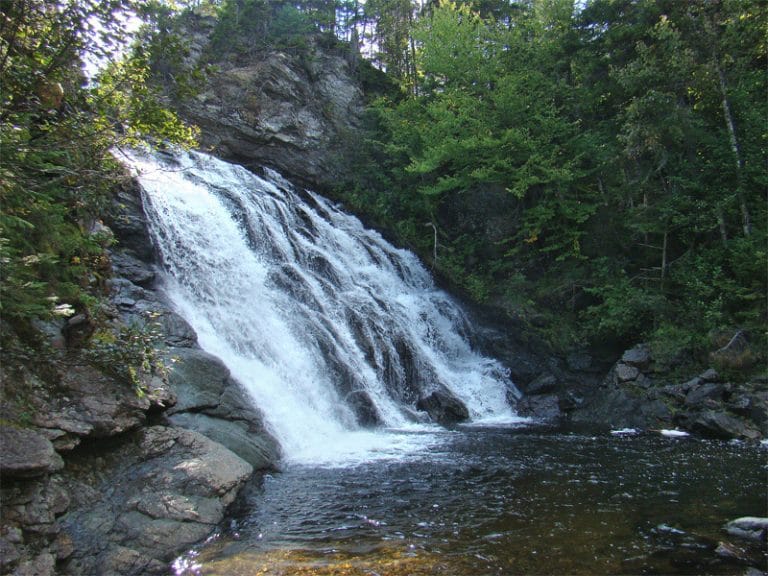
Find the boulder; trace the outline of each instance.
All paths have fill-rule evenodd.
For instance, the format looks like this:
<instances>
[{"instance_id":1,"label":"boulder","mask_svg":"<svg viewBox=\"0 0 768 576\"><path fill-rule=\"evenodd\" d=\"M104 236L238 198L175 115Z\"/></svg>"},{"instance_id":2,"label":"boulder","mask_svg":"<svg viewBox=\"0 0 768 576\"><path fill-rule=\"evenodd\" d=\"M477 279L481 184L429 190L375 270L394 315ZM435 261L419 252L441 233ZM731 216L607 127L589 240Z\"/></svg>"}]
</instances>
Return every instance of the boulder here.
<instances>
[{"instance_id":1,"label":"boulder","mask_svg":"<svg viewBox=\"0 0 768 576\"><path fill-rule=\"evenodd\" d=\"M202 413L187 412L176 414L170 417L170 421L177 426L196 431L224 446L247 462L256 470L269 469L274 467L279 458L279 448L276 442L261 430L253 430L248 421L244 420L229 420Z\"/></svg>"},{"instance_id":2,"label":"boulder","mask_svg":"<svg viewBox=\"0 0 768 576\"><path fill-rule=\"evenodd\" d=\"M57 454L51 441L42 434L32 429L17 428L5 425L0 425L0 472L3 477L33 477L51 473L64 467L63 459Z\"/></svg>"},{"instance_id":3,"label":"boulder","mask_svg":"<svg viewBox=\"0 0 768 576\"><path fill-rule=\"evenodd\" d=\"M230 372L220 359L200 349L175 349L168 352L175 359L168 376L169 382L176 392L177 398L176 405L170 410L169 414L187 411L200 411L207 408L215 408L219 406L221 397L228 385Z\"/></svg>"},{"instance_id":4,"label":"boulder","mask_svg":"<svg viewBox=\"0 0 768 576\"><path fill-rule=\"evenodd\" d=\"M469 418L469 413L465 405L448 391L444 390L436 390L427 396L420 398L416 404L417 409L428 413L432 420L442 425L450 425L465 421Z\"/></svg>"},{"instance_id":5,"label":"boulder","mask_svg":"<svg viewBox=\"0 0 768 576\"><path fill-rule=\"evenodd\" d=\"M722 398L726 388L723 385L714 383L706 383L692 387L685 397L685 406L694 408L699 407L707 400L720 401Z\"/></svg>"},{"instance_id":6,"label":"boulder","mask_svg":"<svg viewBox=\"0 0 768 576\"><path fill-rule=\"evenodd\" d=\"M98 438L109 437L134 429L146 421L146 413L150 406L149 397L137 395L136 390L128 384L111 377L94 367L83 364L73 364L63 373L59 386L59 392L56 396L44 399L46 405L38 407L33 418L35 424L41 428L64 431L76 436Z\"/></svg>"},{"instance_id":7,"label":"boulder","mask_svg":"<svg viewBox=\"0 0 768 576\"><path fill-rule=\"evenodd\" d=\"M712 410L707 410L694 417L690 425L691 429L703 435L711 437L724 439L737 438L756 439L761 436L760 432L750 426L743 420L729 414L724 411Z\"/></svg>"},{"instance_id":8,"label":"boulder","mask_svg":"<svg viewBox=\"0 0 768 576\"><path fill-rule=\"evenodd\" d=\"M518 414L523 417L528 417L545 421L551 421L559 419L562 415L557 394L545 394L543 395L527 396L520 400L516 407Z\"/></svg>"},{"instance_id":9,"label":"boulder","mask_svg":"<svg viewBox=\"0 0 768 576\"><path fill-rule=\"evenodd\" d=\"M266 432L262 417L238 382L231 378L228 368L216 357L200 349L182 348L168 351L176 360L169 375L169 382L177 394L176 404L168 410L170 421L176 425L194 430L225 446L257 469L273 468L279 457L279 447L275 440Z\"/></svg>"},{"instance_id":10,"label":"boulder","mask_svg":"<svg viewBox=\"0 0 768 576\"><path fill-rule=\"evenodd\" d=\"M110 256L113 272L117 275L139 286L145 287L151 284L154 280L156 275L151 265L139 259L129 250L111 251Z\"/></svg>"},{"instance_id":11,"label":"boulder","mask_svg":"<svg viewBox=\"0 0 768 576\"><path fill-rule=\"evenodd\" d=\"M765 542L768 534L768 518L764 517L754 517L748 516L738 518L728 522L722 527L726 532L732 536L752 540Z\"/></svg>"},{"instance_id":12,"label":"boulder","mask_svg":"<svg viewBox=\"0 0 768 576\"><path fill-rule=\"evenodd\" d=\"M159 319L166 344L173 347L195 347L197 344L197 335L195 331L187 321L179 315L169 310L163 313Z\"/></svg>"},{"instance_id":13,"label":"boulder","mask_svg":"<svg viewBox=\"0 0 768 576\"><path fill-rule=\"evenodd\" d=\"M651 399L645 392L641 393L629 390L623 387L611 387L590 399L587 403L573 412L572 419L576 422L604 425L614 428L647 428L662 427L671 421L672 414L664 402L659 399Z\"/></svg>"},{"instance_id":14,"label":"boulder","mask_svg":"<svg viewBox=\"0 0 768 576\"><path fill-rule=\"evenodd\" d=\"M644 370L650 367L651 361L650 347L646 344L640 344L624 352L622 356L621 361L625 364L636 367L640 370Z\"/></svg>"},{"instance_id":15,"label":"boulder","mask_svg":"<svg viewBox=\"0 0 768 576\"><path fill-rule=\"evenodd\" d=\"M633 381L641 374L637 367L623 362L619 362L616 366L615 370L616 376L619 382Z\"/></svg>"},{"instance_id":16,"label":"boulder","mask_svg":"<svg viewBox=\"0 0 768 576\"><path fill-rule=\"evenodd\" d=\"M62 520L63 528L71 538L72 551L64 566L63 574L160 574L167 570L167 562L180 552L209 535L223 518L224 512L253 470L249 464L221 445L194 431L158 426L140 430L134 441L126 444L110 457L112 468L107 478L93 472L100 465L86 457L79 467L80 475L71 481L70 488L78 502Z\"/></svg>"},{"instance_id":17,"label":"boulder","mask_svg":"<svg viewBox=\"0 0 768 576\"><path fill-rule=\"evenodd\" d=\"M354 390L345 396L345 401L351 408L355 414L358 422L362 426L370 427L382 425L382 421L377 409L369 394L363 390Z\"/></svg>"},{"instance_id":18,"label":"boulder","mask_svg":"<svg viewBox=\"0 0 768 576\"><path fill-rule=\"evenodd\" d=\"M557 388L558 382L556 377L550 373L543 373L525 387L525 393L532 395L538 395L548 393L553 391Z\"/></svg>"}]
</instances>

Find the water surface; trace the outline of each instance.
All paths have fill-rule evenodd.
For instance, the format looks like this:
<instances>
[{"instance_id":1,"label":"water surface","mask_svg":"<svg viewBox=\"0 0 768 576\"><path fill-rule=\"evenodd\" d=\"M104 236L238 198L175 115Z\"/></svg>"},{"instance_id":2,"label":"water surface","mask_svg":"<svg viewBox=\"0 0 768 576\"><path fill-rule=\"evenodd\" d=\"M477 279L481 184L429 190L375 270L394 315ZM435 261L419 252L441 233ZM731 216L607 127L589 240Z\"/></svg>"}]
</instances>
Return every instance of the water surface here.
<instances>
[{"instance_id":1,"label":"water surface","mask_svg":"<svg viewBox=\"0 0 768 576\"><path fill-rule=\"evenodd\" d=\"M252 486L236 510L230 526L206 545L177 562L177 573L232 576L261 574L410 575L442 574L456 576L512 574L744 574L746 565L720 559L714 551L720 541L729 539L720 529L727 520L744 515L766 515L766 450L755 444L668 438L652 433L624 436L527 428L482 428L431 433L425 449L371 462L329 467L292 465Z\"/></svg>"}]
</instances>

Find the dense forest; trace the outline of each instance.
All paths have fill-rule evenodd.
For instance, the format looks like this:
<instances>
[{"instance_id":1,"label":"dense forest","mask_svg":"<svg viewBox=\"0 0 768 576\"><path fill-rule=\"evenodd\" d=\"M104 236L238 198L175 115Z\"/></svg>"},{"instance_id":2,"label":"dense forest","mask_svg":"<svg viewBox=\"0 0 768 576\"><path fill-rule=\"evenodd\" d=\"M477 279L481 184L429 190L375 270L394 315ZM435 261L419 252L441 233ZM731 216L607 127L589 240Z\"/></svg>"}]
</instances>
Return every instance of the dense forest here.
<instances>
[{"instance_id":1,"label":"dense forest","mask_svg":"<svg viewBox=\"0 0 768 576\"><path fill-rule=\"evenodd\" d=\"M768 7L758 0L507 0L425 1L395 0L282 2L262 0L170 2L3 0L0 4L0 174L2 285L2 317L21 324L37 317L95 308L105 240L89 227L119 179L109 149L141 138L191 143L195 134L170 112L174 99L188 97L204 79L205 67L182 71L186 46L178 24L190 13L217 19L204 64L276 49L310 53L318 44L364 58L387 77L361 62L358 73L369 92L363 145L357 137L344 158L352 175L333 192L353 209L418 251L445 281L479 304L499 306L563 349L579 344L624 345L647 338L660 357L704 359L722 334L743 327L760 350L766 345L766 134L768 95L766 26ZM132 37L138 44L126 51L125 14L141 14L147 24ZM108 63L95 78L87 78L82 62L89 58Z\"/></svg>"},{"instance_id":2,"label":"dense forest","mask_svg":"<svg viewBox=\"0 0 768 576\"><path fill-rule=\"evenodd\" d=\"M576 10L572 1L533 2L446 2L431 4L400 24L405 30L398 51L382 55L383 65L397 71L402 93L380 99L371 107L369 149L358 158L361 176L351 200L361 209L368 209L432 258L434 267L478 301L499 304L539 324L550 339L565 346L575 341L627 343L649 337L660 357L707 351L720 329L747 327L755 339L764 338L766 315L766 72L766 5L748 1L648 1L594 0ZM491 202L489 219L507 222L495 231L481 225L464 225L450 212L471 203Z\"/></svg>"}]
</instances>

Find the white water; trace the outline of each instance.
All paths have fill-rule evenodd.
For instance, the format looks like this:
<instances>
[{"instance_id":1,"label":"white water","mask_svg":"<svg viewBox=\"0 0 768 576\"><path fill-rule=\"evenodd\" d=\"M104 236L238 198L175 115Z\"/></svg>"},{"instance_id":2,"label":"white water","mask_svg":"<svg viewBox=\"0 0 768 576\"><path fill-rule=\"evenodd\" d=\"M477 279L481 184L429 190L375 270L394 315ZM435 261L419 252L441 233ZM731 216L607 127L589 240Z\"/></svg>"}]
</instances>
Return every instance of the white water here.
<instances>
[{"instance_id":1,"label":"white water","mask_svg":"<svg viewBox=\"0 0 768 576\"><path fill-rule=\"evenodd\" d=\"M407 453L436 441L437 430L415 406L418 398L444 386L467 406L472 421L512 421L517 419L506 398L517 393L504 368L496 361L478 354L470 345L471 329L463 314L446 293L436 289L429 274L411 252L397 249L323 198L308 192L300 195L279 175L268 170L268 179L259 178L243 168L196 152L154 156L133 153L129 159L141 182L152 236L161 256L166 294L179 312L197 332L201 347L222 359L264 413L268 427L279 442L287 461L305 463L349 462ZM360 423L377 423L385 432L363 428Z\"/></svg>"}]
</instances>

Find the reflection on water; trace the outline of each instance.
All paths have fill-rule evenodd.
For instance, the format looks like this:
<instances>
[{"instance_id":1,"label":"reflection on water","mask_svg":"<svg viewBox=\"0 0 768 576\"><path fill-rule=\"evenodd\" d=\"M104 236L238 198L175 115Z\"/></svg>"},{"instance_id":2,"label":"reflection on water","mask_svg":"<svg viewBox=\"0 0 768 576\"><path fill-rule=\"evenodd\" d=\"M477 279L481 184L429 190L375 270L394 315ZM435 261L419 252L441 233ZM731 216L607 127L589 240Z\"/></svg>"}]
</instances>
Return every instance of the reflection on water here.
<instances>
[{"instance_id":1,"label":"reflection on water","mask_svg":"<svg viewBox=\"0 0 768 576\"><path fill-rule=\"evenodd\" d=\"M649 434L629 437L575 433L483 428L444 433L443 442L434 445L417 458L375 462L343 468L294 467L267 477L251 488L236 511L231 526L218 538L177 562L177 574L190 575L402 575L443 574L455 576L513 574L744 574L746 563L735 560L723 561L714 550L726 536L720 529L725 521L743 515L766 515L766 450L757 445L670 438Z\"/></svg>"}]
</instances>

